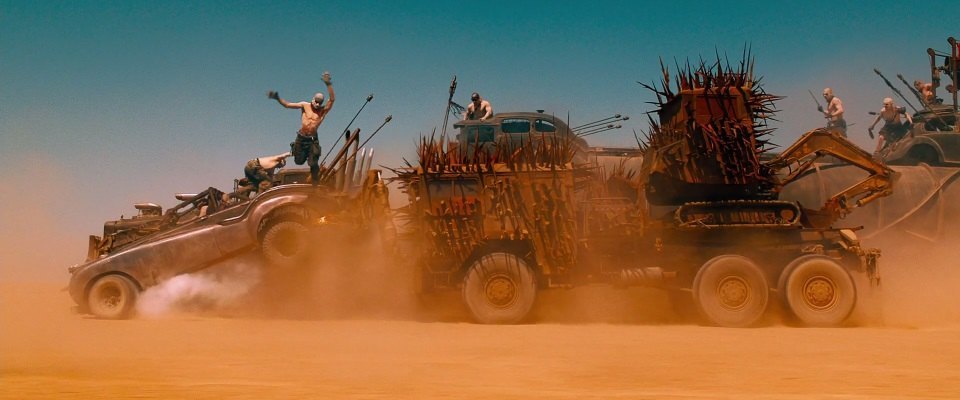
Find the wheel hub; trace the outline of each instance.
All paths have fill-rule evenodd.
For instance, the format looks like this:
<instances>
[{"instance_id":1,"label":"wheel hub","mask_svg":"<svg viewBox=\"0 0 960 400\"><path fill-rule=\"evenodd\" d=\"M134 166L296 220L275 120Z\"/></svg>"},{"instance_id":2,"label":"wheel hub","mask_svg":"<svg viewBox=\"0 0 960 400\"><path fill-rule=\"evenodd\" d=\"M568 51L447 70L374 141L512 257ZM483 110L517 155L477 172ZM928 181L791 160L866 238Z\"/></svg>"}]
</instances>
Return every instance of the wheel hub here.
<instances>
[{"instance_id":1,"label":"wheel hub","mask_svg":"<svg viewBox=\"0 0 960 400\"><path fill-rule=\"evenodd\" d=\"M122 301L122 297L120 289L114 286L108 286L110 287L105 287L99 290L99 303L102 307L110 309L114 309L120 306Z\"/></svg>"},{"instance_id":2,"label":"wheel hub","mask_svg":"<svg viewBox=\"0 0 960 400\"><path fill-rule=\"evenodd\" d=\"M506 276L498 275L488 279L485 288L485 295L488 302L494 306L500 308L506 308L513 304L517 296L517 286L513 280Z\"/></svg>"},{"instance_id":3,"label":"wheel hub","mask_svg":"<svg viewBox=\"0 0 960 400\"><path fill-rule=\"evenodd\" d=\"M278 234L276 239L278 251L284 256L289 257L295 255L300 252L301 242L300 236L297 232L287 231Z\"/></svg>"},{"instance_id":4,"label":"wheel hub","mask_svg":"<svg viewBox=\"0 0 960 400\"><path fill-rule=\"evenodd\" d=\"M803 298L806 304L813 309L822 310L830 308L837 302L837 292L836 287L833 281L823 276L815 276L808 279L803 286Z\"/></svg>"},{"instance_id":5,"label":"wheel hub","mask_svg":"<svg viewBox=\"0 0 960 400\"><path fill-rule=\"evenodd\" d=\"M734 311L742 309L746 306L751 295L749 286L743 278L738 276L727 276L720 281L717 287L717 297L721 306Z\"/></svg>"}]
</instances>

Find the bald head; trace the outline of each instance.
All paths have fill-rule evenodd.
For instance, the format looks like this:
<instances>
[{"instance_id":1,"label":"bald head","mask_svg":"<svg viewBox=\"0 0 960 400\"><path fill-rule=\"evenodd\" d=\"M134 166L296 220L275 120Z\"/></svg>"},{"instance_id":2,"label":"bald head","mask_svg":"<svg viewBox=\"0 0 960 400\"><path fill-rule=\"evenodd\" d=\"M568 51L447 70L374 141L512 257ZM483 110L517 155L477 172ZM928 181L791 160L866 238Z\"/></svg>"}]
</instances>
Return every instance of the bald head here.
<instances>
[{"instance_id":1,"label":"bald head","mask_svg":"<svg viewBox=\"0 0 960 400\"><path fill-rule=\"evenodd\" d=\"M822 96L828 101L830 101L834 96L833 90L830 87L823 89Z\"/></svg>"}]
</instances>

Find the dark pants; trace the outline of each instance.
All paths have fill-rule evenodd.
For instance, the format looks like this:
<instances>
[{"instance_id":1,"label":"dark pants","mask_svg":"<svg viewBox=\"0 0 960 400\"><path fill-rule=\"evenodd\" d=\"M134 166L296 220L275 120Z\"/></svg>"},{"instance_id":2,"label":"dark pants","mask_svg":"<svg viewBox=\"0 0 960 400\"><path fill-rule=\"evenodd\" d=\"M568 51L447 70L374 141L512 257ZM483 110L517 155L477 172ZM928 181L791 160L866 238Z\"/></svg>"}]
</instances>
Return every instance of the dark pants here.
<instances>
[{"instance_id":1,"label":"dark pants","mask_svg":"<svg viewBox=\"0 0 960 400\"><path fill-rule=\"evenodd\" d=\"M303 165L305 161L310 166L311 181L314 186L318 185L319 163L319 158L321 149L316 136L304 136L298 132L296 139L291 144L291 151L294 157L294 162L298 165Z\"/></svg>"},{"instance_id":2,"label":"dark pants","mask_svg":"<svg viewBox=\"0 0 960 400\"><path fill-rule=\"evenodd\" d=\"M272 186L272 179L265 169L261 167L257 159L248 161L244 169L244 174L258 193L261 193Z\"/></svg>"},{"instance_id":3,"label":"dark pants","mask_svg":"<svg viewBox=\"0 0 960 400\"><path fill-rule=\"evenodd\" d=\"M828 121L826 128L839 131L843 137L847 137L846 131L847 125L845 120L841 118L835 121Z\"/></svg>"},{"instance_id":4,"label":"dark pants","mask_svg":"<svg viewBox=\"0 0 960 400\"><path fill-rule=\"evenodd\" d=\"M885 148L902 139L909 131L909 124L898 123L894 122L895 123L885 123L878 134L884 138L884 148Z\"/></svg>"}]
</instances>

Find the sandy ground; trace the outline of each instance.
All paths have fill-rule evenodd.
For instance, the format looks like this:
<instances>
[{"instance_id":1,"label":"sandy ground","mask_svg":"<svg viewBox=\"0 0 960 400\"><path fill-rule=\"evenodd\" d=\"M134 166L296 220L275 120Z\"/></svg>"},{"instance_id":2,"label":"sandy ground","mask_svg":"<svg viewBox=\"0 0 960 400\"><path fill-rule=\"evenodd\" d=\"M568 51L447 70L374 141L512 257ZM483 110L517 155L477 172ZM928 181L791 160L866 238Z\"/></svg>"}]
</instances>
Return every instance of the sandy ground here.
<instances>
[{"instance_id":1,"label":"sandy ground","mask_svg":"<svg viewBox=\"0 0 960 400\"><path fill-rule=\"evenodd\" d=\"M960 394L960 325L958 321L904 320L898 323L853 328L809 329L770 323L754 329L724 329L672 323L666 313L636 310L664 309L664 299L653 292L587 288L541 296L538 324L510 326L484 326L458 321L457 310L434 312L430 318L410 317L399 311L386 316L367 313L332 318L319 312L267 317L255 314L165 313L127 321L94 320L71 313L71 301L59 284L0 284L0 399L42 398L536 398L957 398ZM314 306L329 300L312 299Z\"/></svg>"}]
</instances>

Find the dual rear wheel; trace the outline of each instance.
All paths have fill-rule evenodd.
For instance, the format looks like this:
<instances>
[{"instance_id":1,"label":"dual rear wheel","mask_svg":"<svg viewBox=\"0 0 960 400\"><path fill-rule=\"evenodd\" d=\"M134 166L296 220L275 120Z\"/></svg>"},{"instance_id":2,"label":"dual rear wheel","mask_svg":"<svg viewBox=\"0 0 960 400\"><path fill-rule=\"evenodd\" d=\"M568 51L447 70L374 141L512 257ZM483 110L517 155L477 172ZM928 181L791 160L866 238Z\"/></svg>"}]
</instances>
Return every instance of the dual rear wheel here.
<instances>
[{"instance_id":1,"label":"dual rear wheel","mask_svg":"<svg viewBox=\"0 0 960 400\"><path fill-rule=\"evenodd\" d=\"M730 327L744 327L754 325L764 314L768 307L770 287L765 272L748 258L737 255L722 255L709 260L699 270L692 287L694 301L701 315L711 324ZM781 274L777 287L783 304L796 319L805 326L823 327L840 325L849 317L856 303L856 288L850 275L845 268L832 259L823 256L810 255L797 258L788 265Z\"/></svg>"},{"instance_id":2,"label":"dual rear wheel","mask_svg":"<svg viewBox=\"0 0 960 400\"><path fill-rule=\"evenodd\" d=\"M847 270L832 259L822 256L810 255L798 258L789 264L781 275L778 288L783 302L796 318L805 326L824 327L836 326L843 323L852 312L857 301L856 288L852 278Z\"/></svg>"}]
</instances>

